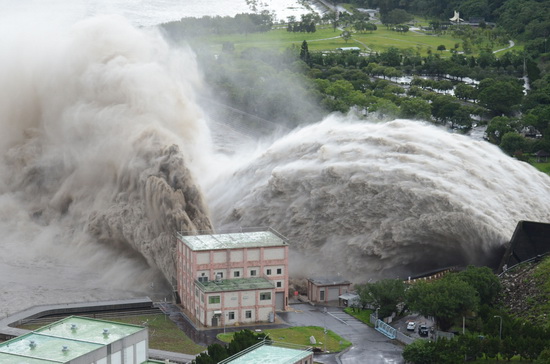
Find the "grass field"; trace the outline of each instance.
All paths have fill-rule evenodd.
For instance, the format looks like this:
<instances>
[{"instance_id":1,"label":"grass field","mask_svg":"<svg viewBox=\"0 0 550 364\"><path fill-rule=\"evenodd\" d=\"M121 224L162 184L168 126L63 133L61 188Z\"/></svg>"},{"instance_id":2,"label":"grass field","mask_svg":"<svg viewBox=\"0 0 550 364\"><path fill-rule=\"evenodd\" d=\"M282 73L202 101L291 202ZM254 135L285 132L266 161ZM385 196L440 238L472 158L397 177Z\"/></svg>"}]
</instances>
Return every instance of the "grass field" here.
<instances>
[{"instance_id":1,"label":"grass field","mask_svg":"<svg viewBox=\"0 0 550 364\"><path fill-rule=\"evenodd\" d=\"M550 175L550 162L541 163L532 161L530 161L531 164L540 171L542 172Z\"/></svg>"},{"instance_id":2,"label":"grass field","mask_svg":"<svg viewBox=\"0 0 550 364\"><path fill-rule=\"evenodd\" d=\"M196 344L188 337L170 320L162 313L157 315L135 316L131 316L120 318L111 318L107 321L113 321L143 326L146 323L149 329L149 347L153 349L170 351L187 354L195 355L205 350L206 348ZM35 325L26 325L19 327L28 330L36 330L45 324Z\"/></svg>"},{"instance_id":3,"label":"grass field","mask_svg":"<svg viewBox=\"0 0 550 364\"><path fill-rule=\"evenodd\" d=\"M294 46L299 48L304 40L307 40L309 51L333 51L341 47L358 47L364 51L382 52L391 47L402 49L409 49L426 57L429 49L433 53L440 53L442 57L450 57L450 50L455 48L455 44L462 44L462 40L449 34L439 35L430 34L420 31L411 31L404 33L399 33L388 29L382 25L378 25L378 30L372 32L352 33L352 38L347 42L339 35L343 32L338 29L334 30L330 25L318 26L316 33L297 33L289 32L284 28L275 29L265 33L235 34L216 36L206 36L194 41L197 46L208 46L213 52L221 52L223 43L230 42L234 44L236 51L254 47L281 50ZM445 45L446 51L437 51L437 46ZM494 50L506 47L503 45L495 45ZM460 45L457 51L463 51ZM516 45L513 49L520 49Z\"/></svg>"},{"instance_id":4,"label":"grass field","mask_svg":"<svg viewBox=\"0 0 550 364\"><path fill-rule=\"evenodd\" d=\"M371 310L353 310L352 308L348 307L344 309L345 312L354 317L358 319L371 327L374 327L374 325L370 323L370 315L374 312Z\"/></svg>"},{"instance_id":5,"label":"grass field","mask_svg":"<svg viewBox=\"0 0 550 364\"><path fill-rule=\"evenodd\" d=\"M305 327L295 327L279 329L267 329L262 331L268 334L271 340L279 342L289 343L316 347L331 352L339 352L352 345L351 343L328 329L325 337L324 329L322 327L314 326L307 326ZM219 334L218 338L225 342L231 342L234 333L227 333L225 334ZM318 343L315 345L311 345L309 339L313 335Z\"/></svg>"}]
</instances>

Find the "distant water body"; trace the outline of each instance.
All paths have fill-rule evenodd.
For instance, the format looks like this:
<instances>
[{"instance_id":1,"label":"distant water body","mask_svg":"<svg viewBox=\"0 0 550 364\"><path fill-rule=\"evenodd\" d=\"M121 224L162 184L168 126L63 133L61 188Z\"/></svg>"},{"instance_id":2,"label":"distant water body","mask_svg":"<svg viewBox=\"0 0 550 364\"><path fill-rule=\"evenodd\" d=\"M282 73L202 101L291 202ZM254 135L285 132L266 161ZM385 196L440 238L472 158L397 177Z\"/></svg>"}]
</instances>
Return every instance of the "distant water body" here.
<instances>
[{"instance_id":1,"label":"distant water body","mask_svg":"<svg viewBox=\"0 0 550 364\"><path fill-rule=\"evenodd\" d=\"M240 13L248 13L252 12L251 6L248 5L246 0L130 0L55 0L46 2L41 0L0 0L0 6L4 16L11 14L18 14L22 16L31 16L36 15L49 18L53 17L67 21L75 21L97 15L116 14L125 17L133 24L137 26L151 26L170 21L178 20L184 17L223 16L233 16ZM298 17L310 11L296 0L275 0L270 1L258 1L257 11L266 10L275 13L277 21L284 20L289 16L293 15Z\"/></svg>"}]
</instances>

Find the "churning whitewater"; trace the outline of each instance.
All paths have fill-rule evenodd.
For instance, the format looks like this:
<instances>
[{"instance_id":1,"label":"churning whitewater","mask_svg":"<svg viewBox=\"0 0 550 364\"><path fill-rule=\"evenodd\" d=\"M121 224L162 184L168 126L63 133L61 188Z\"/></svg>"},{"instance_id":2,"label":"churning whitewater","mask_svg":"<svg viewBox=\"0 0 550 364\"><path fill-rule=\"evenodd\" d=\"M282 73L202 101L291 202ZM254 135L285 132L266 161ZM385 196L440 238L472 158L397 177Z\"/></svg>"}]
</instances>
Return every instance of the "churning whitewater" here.
<instances>
[{"instance_id":1,"label":"churning whitewater","mask_svg":"<svg viewBox=\"0 0 550 364\"><path fill-rule=\"evenodd\" d=\"M166 292L165 280L175 276L175 244L172 233L177 230L193 231L210 229L211 225L199 186L195 183L191 172L202 159L198 146L209 145L204 122L194 100L195 88L201 87L194 57L189 50L171 50L158 33L138 30L119 17L101 17L80 22L69 30L45 28L9 38L14 32L3 32L0 54L0 69L3 86L0 102L0 120L2 131L0 138L0 225L2 253L0 258L2 303L10 310L38 304L115 298Z\"/></svg>"},{"instance_id":2,"label":"churning whitewater","mask_svg":"<svg viewBox=\"0 0 550 364\"><path fill-rule=\"evenodd\" d=\"M194 55L189 49L171 49L157 32L136 29L119 17L100 17L80 22L69 29L21 29L0 34L0 77L4 83L0 100L0 149L2 156L0 163L0 292L5 313L37 304L118 298L170 293L165 283L175 276L174 232L261 226L271 226L290 238L293 257L290 263L293 275L338 274L355 281L409 274L451 264L484 263L492 259L492 252L508 240L518 220L550 220L550 178L528 165L509 158L492 145L452 134L427 124L405 120L377 123L332 116L317 124L298 129L268 145L234 143L230 155L216 153L210 138L221 131L207 127L213 125L195 100L203 87ZM222 140L240 140L237 133Z\"/></svg>"},{"instance_id":3,"label":"churning whitewater","mask_svg":"<svg viewBox=\"0 0 550 364\"><path fill-rule=\"evenodd\" d=\"M300 252L291 265L295 274L337 274L356 282L383 277L401 277L454 265L495 263L495 251L508 241L519 220L550 221L550 178L529 165L510 158L493 145L450 133L431 125L405 120L397 120L385 123L359 122L346 118L331 116L321 123L302 128L273 143L267 150L262 151L212 189L209 198L216 226L271 226L290 238L294 252Z\"/></svg>"}]
</instances>

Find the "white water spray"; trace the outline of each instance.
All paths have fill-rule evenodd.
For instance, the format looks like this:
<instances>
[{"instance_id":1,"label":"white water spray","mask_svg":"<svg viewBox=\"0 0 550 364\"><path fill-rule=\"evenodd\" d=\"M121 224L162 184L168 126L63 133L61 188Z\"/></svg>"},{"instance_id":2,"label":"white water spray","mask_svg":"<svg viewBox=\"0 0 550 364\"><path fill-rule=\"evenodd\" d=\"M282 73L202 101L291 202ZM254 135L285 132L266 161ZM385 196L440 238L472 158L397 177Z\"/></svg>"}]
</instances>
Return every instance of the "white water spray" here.
<instances>
[{"instance_id":1,"label":"white water spray","mask_svg":"<svg viewBox=\"0 0 550 364\"><path fill-rule=\"evenodd\" d=\"M209 230L209 209L218 227L272 226L290 238L293 250L308 258L303 265L299 260L290 261L294 274L339 273L352 280L420 271L449 264L485 262L493 250L508 239L518 219L549 221L549 177L504 155L495 147L415 122L363 123L331 117L324 122L295 131L265 148L254 146L255 152L240 160L240 153L213 157L207 130L194 99L201 82L192 52L171 50L157 34L135 29L119 18L106 17L84 21L66 31L21 28L21 32L0 32L0 75L4 86L0 100L0 222L1 268L0 291L4 311L36 304L117 298L144 294L174 276L175 258L172 234L175 230ZM206 209L197 179L202 182L209 202Z\"/></svg>"},{"instance_id":2,"label":"white water spray","mask_svg":"<svg viewBox=\"0 0 550 364\"><path fill-rule=\"evenodd\" d=\"M81 22L67 30L46 28L21 30L24 35L5 31L0 42L0 79L4 80L0 102L0 152L0 231L1 235L0 290L4 306L23 307L37 304L114 298L167 292L165 282L175 275L175 258L173 232L177 230L207 230L211 226L199 187L194 182L193 173L199 173L204 153L201 148L208 150L208 132L193 98L200 83L194 57L190 51L172 51L158 34L137 30L119 17L102 17Z\"/></svg>"},{"instance_id":3,"label":"white water spray","mask_svg":"<svg viewBox=\"0 0 550 364\"><path fill-rule=\"evenodd\" d=\"M404 120L382 123L361 122L333 116L323 122L296 131L272 144L268 149L252 158L235 172L221 179L225 183L212 186L209 196L213 219L218 227L255 226L271 226L290 238L292 248L302 256L295 256L291 266L295 275L339 274L348 279L360 282L372 278L405 276L451 265L496 263L494 251L508 241L519 220L550 221L550 178L527 164L506 156L495 146L450 133L430 125Z\"/></svg>"}]
</instances>

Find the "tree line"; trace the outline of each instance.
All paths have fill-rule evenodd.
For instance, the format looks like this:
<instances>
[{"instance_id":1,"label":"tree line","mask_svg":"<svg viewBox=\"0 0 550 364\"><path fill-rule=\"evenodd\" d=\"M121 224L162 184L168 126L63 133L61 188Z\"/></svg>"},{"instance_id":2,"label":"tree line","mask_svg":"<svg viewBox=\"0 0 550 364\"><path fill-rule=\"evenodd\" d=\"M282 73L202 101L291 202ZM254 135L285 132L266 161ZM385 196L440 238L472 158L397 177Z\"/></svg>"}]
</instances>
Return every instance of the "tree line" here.
<instances>
[{"instance_id":1,"label":"tree line","mask_svg":"<svg viewBox=\"0 0 550 364\"><path fill-rule=\"evenodd\" d=\"M387 317L393 314L400 316L408 312L418 313L426 317L434 318L437 328L446 331L454 329L458 335L451 340L444 339L430 340L419 339L404 348L403 357L407 362L417 364L438 364L463 362L465 358L469 360L501 357L509 361L514 355L529 360L541 359L541 363L547 363L544 358L549 358L550 329L534 322L512 317L506 311L498 300L501 289L499 278L488 268L469 266L466 270L456 273L449 273L442 278L432 281L420 281L410 284L397 280L388 279L355 286L360 299L353 307L359 309L370 308L377 311L379 318ZM468 333L461 333L464 321Z\"/></svg>"}]
</instances>

